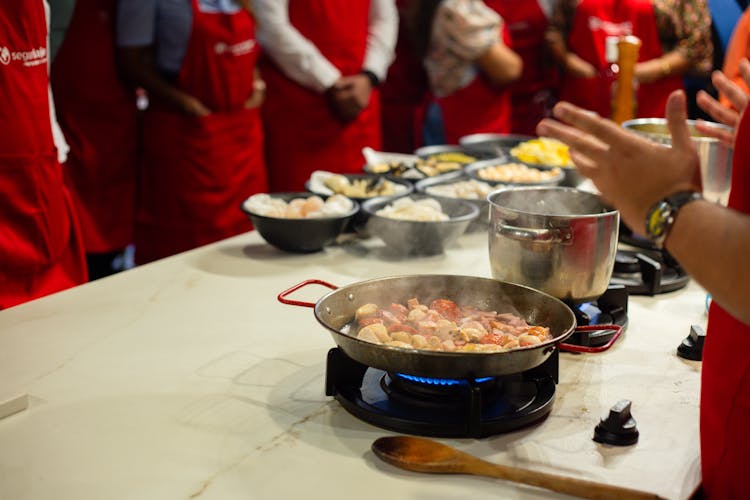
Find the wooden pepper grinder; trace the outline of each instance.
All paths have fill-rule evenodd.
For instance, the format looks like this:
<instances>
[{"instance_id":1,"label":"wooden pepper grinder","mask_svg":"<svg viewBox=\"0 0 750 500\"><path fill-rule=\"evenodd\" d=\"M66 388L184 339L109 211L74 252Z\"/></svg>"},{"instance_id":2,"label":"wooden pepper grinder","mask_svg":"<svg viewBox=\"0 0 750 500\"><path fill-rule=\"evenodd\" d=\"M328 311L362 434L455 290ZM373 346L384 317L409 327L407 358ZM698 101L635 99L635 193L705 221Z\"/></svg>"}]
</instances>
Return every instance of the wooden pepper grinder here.
<instances>
[{"instance_id":1,"label":"wooden pepper grinder","mask_svg":"<svg viewBox=\"0 0 750 500\"><path fill-rule=\"evenodd\" d=\"M619 71L617 80L617 84L613 98L612 109L612 120L619 124L625 121L636 117L637 104L636 91L635 87L636 83L634 72L638 57L641 44L641 40L637 36L628 35L620 38L617 44L618 48L618 63Z\"/></svg>"}]
</instances>

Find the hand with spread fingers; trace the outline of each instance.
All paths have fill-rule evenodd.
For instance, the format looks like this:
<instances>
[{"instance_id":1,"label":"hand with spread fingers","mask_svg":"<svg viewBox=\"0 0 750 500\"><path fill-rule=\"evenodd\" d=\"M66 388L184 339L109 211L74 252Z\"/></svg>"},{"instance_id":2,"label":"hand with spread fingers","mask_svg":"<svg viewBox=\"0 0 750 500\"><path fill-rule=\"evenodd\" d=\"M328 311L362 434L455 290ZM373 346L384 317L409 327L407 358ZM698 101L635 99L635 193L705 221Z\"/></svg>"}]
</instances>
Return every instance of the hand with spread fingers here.
<instances>
[{"instance_id":1,"label":"hand with spread fingers","mask_svg":"<svg viewBox=\"0 0 750 500\"><path fill-rule=\"evenodd\" d=\"M675 91L670 95L667 105L666 115L672 139L672 148L667 148L624 129L612 121L565 102L558 103L554 109L554 117L560 121L544 118L537 127L538 135L556 138L569 145L572 159L582 175L591 179L606 201L619 209L625 223L636 232L643 233L647 212L653 204L665 197L680 191L700 190L699 169L699 158L690 136L686 121L686 101L684 91Z\"/></svg>"},{"instance_id":2,"label":"hand with spread fingers","mask_svg":"<svg viewBox=\"0 0 750 500\"><path fill-rule=\"evenodd\" d=\"M735 83L720 71L714 71L712 75L712 83L720 93L726 96L733 108L728 108L703 90L699 91L696 99L699 106L715 120L735 129L739 122L740 116L747 106L750 97ZM696 128L703 134L718 139L726 144L733 145L735 136L734 131L725 131L704 124L700 119L696 124ZM750 86L750 61L744 59L740 62L739 69L741 74L746 83Z\"/></svg>"}]
</instances>

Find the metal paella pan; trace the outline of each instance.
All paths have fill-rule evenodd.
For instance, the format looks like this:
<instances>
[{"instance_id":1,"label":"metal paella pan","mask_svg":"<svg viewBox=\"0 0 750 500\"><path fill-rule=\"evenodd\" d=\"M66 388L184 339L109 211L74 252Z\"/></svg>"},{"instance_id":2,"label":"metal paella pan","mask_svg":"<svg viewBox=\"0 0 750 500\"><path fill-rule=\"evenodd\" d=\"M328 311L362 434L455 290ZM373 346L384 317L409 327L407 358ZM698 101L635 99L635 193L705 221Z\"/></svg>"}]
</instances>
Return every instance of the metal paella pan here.
<instances>
[{"instance_id":1,"label":"metal paella pan","mask_svg":"<svg viewBox=\"0 0 750 500\"><path fill-rule=\"evenodd\" d=\"M558 299L532 288L487 278L452 275L409 275L368 280L340 287L318 280L307 280L279 294L278 300L285 304L312 307L317 321L330 332L337 345L351 358L360 363L387 371L428 377L449 378L467 378L505 375L525 371L541 364L552 354L559 344L572 334L577 324L572 310ZM368 303L382 304L403 303L416 296L423 305L435 299L449 299L462 306L472 306L480 310L515 314L530 324L549 327L552 339L536 345L499 352L447 352L388 346L372 343L356 338L356 328L351 328L357 308ZM291 293L311 284L318 284L334 289L314 303L297 301L287 298Z\"/></svg>"}]
</instances>

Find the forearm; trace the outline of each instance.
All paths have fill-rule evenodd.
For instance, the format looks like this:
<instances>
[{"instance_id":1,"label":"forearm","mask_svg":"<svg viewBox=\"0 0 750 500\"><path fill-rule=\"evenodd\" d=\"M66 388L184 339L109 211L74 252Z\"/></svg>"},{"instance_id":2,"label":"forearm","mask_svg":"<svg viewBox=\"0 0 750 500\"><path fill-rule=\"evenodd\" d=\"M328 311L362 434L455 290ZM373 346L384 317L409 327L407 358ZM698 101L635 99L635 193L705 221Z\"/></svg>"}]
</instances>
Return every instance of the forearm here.
<instances>
[{"instance_id":1,"label":"forearm","mask_svg":"<svg viewBox=\"0 0 750 500\"><path fill-rule=\"evenodd\" d=\"M520 57L513 51L503 43L496 43L481 55L477 60L477 64L484 74L488 76L491 82L495 85L502 85L510 83L516 80L521 76L522 68L522 62Z\"/></svg>"},{"instance_id":2,"label":"forearm","mask_svg":"<svg viewBox=\"0 0 750 500\"><path fill-rule=\"evenodd\" d=\"M166 81L151 62L150 50L142 47L119 47L116 52L116 60L119 72L123 79L135 87L140 87L146 90L153 99L167 104L176 110L185 111L184 102L189 96L170 83Z\"/></svg>"},{"instance_id":3,"label":"forearm","mask_svg":"<svg viewBox=\"0 0 750 500\"><path fill-rule=\"evenodd\" d=\"M258 22L258 39L266 52L287 77L303 86L322 93L332 86L342 75L338 69L326 59L316 46L291 25L288 14L288 0L253 0L253 10Z\"/></svg>"},{"instance_id":4,"label":"forearm","mask_svg":"<svg viewBox=\"0 0 750 500\"><path fill-rule=\"evenodd\" d=\"M635 75L639 82L648 83L656 81L671 76L683 76L690 68L690 62L680 50L674 50L659 57L638 63L635 70Z\"/></svg>"},{"instance_id":5,"label":"forearm","mask_svg":"<svg viewBox=\"0 0 750 500\"><path fill-rule=\"evenodd\" d=\"M368 31L367 46L363 68L373 72L381 81L385 79L389 67L395 56L395 48L398 30L398 13L393 0L373 0L370 9L370 19Z\"/></svg>"},{"instance_id":6,"label":"forearm","mask_svg":"<svg viewBox=\"0 0 750 500\"><path fill-rule=\"evenodd\" d=\"M681 209L666 243L666 248L681 264L687 272L711 294L713 299L731 314L744 323L750 324L750 258L747 254L747 250L750 246L750 216L706 201L697 201L686 205Z\"/></svg>"}]
</instances>

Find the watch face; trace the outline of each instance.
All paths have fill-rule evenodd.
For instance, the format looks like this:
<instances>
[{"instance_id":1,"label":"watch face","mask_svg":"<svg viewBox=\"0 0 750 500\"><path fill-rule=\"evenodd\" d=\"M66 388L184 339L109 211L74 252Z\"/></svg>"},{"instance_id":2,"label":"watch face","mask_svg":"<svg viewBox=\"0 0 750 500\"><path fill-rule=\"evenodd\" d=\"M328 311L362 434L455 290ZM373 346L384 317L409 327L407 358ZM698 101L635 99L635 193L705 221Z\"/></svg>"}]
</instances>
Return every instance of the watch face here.
<instances>
[{"instance_id":1,"label":"watch face","mask_svg":"<svg viewBox=\"0 0 750 500\"><path fill-rule=\"evenodd\" d=\"M669 222L669 218L671 210L669 204L663 201L656 205L649 215L647 230L649 238L653 241L657 241L665 235L665 232Z\"/></svg>"}]
</instances>

